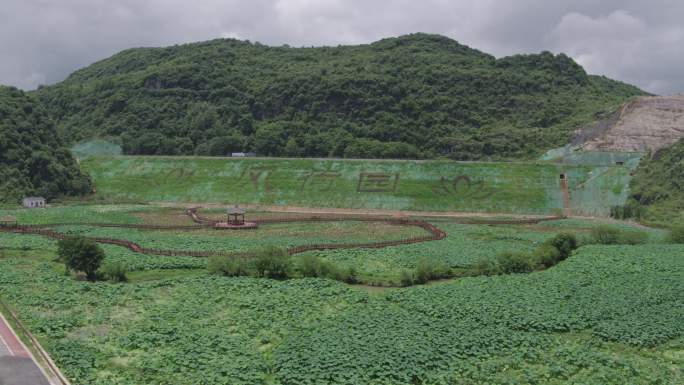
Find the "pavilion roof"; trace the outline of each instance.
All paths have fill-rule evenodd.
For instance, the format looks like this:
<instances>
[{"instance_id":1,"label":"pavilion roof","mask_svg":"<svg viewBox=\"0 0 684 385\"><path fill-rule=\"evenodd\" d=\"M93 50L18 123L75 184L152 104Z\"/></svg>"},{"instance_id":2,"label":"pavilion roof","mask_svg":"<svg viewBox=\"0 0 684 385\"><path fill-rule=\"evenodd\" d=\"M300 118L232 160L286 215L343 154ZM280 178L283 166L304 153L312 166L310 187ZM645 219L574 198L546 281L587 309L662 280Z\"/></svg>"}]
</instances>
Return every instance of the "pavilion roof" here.
<instances>
[{"instance_id":1,"label":"pavilion roof","mask_svg":"<svg viewBox=\"0 0 684 385\"><path fill-rule=\"evenodd\" d=\"M246 210L242 208L235 206L237 207L232 207L227 209L227 213L230 215L237 214L245 214Z\"/></svg>"}]
</instances>

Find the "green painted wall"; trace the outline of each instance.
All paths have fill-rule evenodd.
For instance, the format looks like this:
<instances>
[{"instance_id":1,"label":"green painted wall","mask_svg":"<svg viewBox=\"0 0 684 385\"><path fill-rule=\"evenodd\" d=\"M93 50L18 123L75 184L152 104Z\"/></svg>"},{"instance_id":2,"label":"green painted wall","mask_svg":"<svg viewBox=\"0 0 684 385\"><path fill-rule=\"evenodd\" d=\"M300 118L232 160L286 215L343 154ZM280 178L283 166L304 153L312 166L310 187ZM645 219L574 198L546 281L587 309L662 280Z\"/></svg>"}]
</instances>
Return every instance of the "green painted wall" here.
<instances>
[{"instance_id":1,"label":"green painted wall","mask_svg":"<svg viewBox=\"0 0 684 385\"><path fill-rule=\"evenodd\" d=\"M603 167L610 171L600 175L596 166L555 164L550 162L506 163L422 161L335 160L295 159L248 159L181 157L111 157L107 158L90 158L82 161L82 167L93 177L98 194L106 197L150 201L203 202L307 206L317 207L371 208L405 210L489 212L539 214L555 214L562 206L559 174L564 173L568 175L573 207L585 209L584 200L590 198L596 200L586 207L587 212L602 214L609 211L609 207L625 197L623 189L613 186L613 182L623 183L628 171L626 167Z\"/></svg>"}]
</instances>

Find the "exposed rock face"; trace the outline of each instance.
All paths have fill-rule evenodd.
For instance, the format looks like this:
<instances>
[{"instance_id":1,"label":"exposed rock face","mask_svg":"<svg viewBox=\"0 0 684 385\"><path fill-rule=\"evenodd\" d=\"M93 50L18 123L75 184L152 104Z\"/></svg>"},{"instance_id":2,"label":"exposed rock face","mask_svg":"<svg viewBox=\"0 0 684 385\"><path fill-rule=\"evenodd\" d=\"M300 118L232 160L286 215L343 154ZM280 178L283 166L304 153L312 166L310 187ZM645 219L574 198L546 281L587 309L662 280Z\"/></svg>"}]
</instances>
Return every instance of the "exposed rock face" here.
<instances>
[{"instance_id":1,"label":"exposed rock face","mask_svg":"<svg viewBox=\"0 0 684 385\"><path fill-rule=\"evenodd\" d=\"M578 137L584 137L580 146L583 150L598 151L643 152L650 151L654 152L661 148L669 146L684 137L684 95L664 97L640 97L624 106L618 114L608 121L601 122L579 134Z\"/></svg>"}]
</instances>

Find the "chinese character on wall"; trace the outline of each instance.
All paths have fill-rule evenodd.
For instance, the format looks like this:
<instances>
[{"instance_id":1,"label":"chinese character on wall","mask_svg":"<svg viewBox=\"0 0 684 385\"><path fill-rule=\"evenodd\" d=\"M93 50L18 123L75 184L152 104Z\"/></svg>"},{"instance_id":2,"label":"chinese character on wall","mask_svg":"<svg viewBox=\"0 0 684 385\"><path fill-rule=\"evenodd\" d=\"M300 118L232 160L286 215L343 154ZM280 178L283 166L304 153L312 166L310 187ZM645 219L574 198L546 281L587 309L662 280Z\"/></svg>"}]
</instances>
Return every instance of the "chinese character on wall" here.
<instances>
[{"instance_id":1,"label":"chinese character on wall","mask_svg":"<svg viewBox=\"0 0 684 385\"><path fill-rule=\"evenodd\" d=\"M357 189L358 192L395 192L399 178L399 173L372 173L362 172L360 174Z\"/></svg>"},{"instance_id":2,"label":"chinese character on wall","mask_svg":"<svg viewBox=\"0 0 684 385\"><path fill-rule=\"evenodd\" d=\"M308 187L320 192L324 192L329 191L332 189L334 182L342 175L338 172L324 171L310 171L301 177L302 183L300 186L299 191L304 191Z\"/></svg>"}]
</instances>

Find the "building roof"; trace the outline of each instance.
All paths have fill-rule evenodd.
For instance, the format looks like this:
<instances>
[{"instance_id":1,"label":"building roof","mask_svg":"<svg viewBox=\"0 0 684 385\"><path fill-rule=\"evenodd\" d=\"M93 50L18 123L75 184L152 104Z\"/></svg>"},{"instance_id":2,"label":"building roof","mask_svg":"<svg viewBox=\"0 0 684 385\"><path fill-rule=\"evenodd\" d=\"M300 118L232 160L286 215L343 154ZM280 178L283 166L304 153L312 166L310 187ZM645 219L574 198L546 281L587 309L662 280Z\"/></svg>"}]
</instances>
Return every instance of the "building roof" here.
<instances>
[{"instance_id":1,"label":"building roof","mask_svg":"<svg viewBox=\"0 0 684 385\"><path fill-rule=\"evenodd\" d=\"M10 216L3 216L5 217L0 217L0 222L17 222L16 217Z\"/></svg>"},{"instance_id":2,"label":"building roof","mask_svg":"<svg viewBox=\"0 0 684 385\"><path fill-rule=\"evenodd\" d=\"M27 200L45 200L45 198L43 197L25 197L22 199Z\"/></svg>"}]
</instances>

